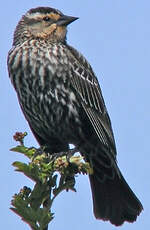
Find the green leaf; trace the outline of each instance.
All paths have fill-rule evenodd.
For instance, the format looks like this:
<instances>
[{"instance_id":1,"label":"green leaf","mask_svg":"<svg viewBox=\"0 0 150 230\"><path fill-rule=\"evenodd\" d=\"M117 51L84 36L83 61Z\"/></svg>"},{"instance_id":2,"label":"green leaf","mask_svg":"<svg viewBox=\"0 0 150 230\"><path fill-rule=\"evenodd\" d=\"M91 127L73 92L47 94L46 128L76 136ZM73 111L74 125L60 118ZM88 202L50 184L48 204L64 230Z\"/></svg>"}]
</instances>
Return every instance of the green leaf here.
<instances>
[{"instance_id":1,"label":"green leaf","mask_svg":"<svg viewBox=\"0 0 150 230\"><path fill-rule=\"evenodd\" d=\"M23 173L28 177L30 178L36 182L37 182L41 181L40 175L40 171L38 165L34 164L35 163L30 163L28 164L16 161L16 162L13 163L13 166L16 167L16 171L19 171Z\"/></svg>"},{"instance_id":2,"label":"green leaf","mask_svg":"<svg viewBox=\"0 0 150 230\"><path fill-rule=\"evenodd\" d=\"M53 213L51 213L48 211L44 209L40 208L38 211L37 220L42 230L43 229L48 225L48 224L54 217L53 218Z\"/></svg>"},{"instance_id":3,"label":"green leaf","mask_svg":"<svg viewBox=\"0 0 150 230\"><path fill-rule=\"evenodd\" d=\"M30 159L34 156L36 149L34 148L28 148L22 145L19 145L15 147L10 149L10 151L12 151L24 154L26 156Z\"/></svg>"},{"instance_id":4,"label":"green leaf","mask_svg":"<svg viewBox=\"0 0 150 230\"><path fill-rule=\"evenodd\" d=\"M36 183L32 192L31 191L30 199L31 207L36 210L37 209L38 209L46 198L49 197L50 190L48 185L47 184L47 183L44 184L40 183Z\"/></svg>"}]
</instances>

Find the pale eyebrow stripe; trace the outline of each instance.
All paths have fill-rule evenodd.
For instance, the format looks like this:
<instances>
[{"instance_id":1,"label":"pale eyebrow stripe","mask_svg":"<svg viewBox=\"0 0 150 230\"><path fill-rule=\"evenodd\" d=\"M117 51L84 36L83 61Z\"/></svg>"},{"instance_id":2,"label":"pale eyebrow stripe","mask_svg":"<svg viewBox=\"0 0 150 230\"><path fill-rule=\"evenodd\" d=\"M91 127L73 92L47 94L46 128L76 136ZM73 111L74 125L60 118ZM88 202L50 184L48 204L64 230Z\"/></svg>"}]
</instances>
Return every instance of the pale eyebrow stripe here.
<instances>
[{"instance_id":1,"label":"pale eyebrow stripe","mask_svg":"<svg viewBox=\"0 0 150 230\"><path fill-rule=\"evenodd\" d=\"M61 16L58 14L56 14L52 12L53 13L42 14L44 13L37 12L35 13L29 14L29 13L25 15L29 18L32 19L40 19L46 16L48 16L53 19L57 19L56 20Z\"/></svg>"}]
</instances>

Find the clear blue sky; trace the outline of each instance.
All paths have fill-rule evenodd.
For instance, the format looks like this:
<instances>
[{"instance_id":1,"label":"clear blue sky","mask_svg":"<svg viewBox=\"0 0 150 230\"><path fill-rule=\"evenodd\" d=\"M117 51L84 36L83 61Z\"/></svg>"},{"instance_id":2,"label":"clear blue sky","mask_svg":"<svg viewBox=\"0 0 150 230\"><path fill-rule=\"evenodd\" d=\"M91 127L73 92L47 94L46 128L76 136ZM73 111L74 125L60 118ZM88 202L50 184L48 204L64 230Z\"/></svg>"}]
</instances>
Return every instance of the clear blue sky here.
<instances>
[{"instance_id":1,"label":"clear blue sky","mask_svg":"<svg viewBox=\"0 0 150 230\"><path fill-rule=\"evenodd\" d=\"M56 1L36 0L21 1L13 0L6 0L1 2L0 27L1 27L0 60L0 87L1 109L0 117L1 129L0 135L1 147L1 164L0 168L1 182L1 194L0 198L1 210L1 221L0 228L7 230L11 229L20 230L20 229L29 230L28 226L20 220L21 219L9 210L11 198L14 193L18 192L23 185L32 186L32 183L22 175L14 171L11 165L13 161L25 159L19 155L11 152L8 150L17 144L12 139L13 134L17 131L27 131L29 134L26 140L26 144L30 146L38 146L20 110L15 93L9 81L6 65L6 58L8 50L11 48L13 32L17 23L21 16L30 8L40 6L49 6L60 9L66 14L79 17L80 19L70 25L68 31L68 43L72 45L82 52L87 58L91 64L99 80L108 110L111 117L118 153L118 163L124 176L143 204L144 210L138 219L136 223L132 224L127 223L117 229L128 230L150 229L150 150L149 146L150 140L150 77L150 0L128 0L124 1L118 0L95 0L91 1L87 0L78 0L74 1L66 0L54 0ZM64 192L56 201L53 208L56 216L49 229L58 230L79 230L84 229L88 230L95 229L112 230L116 228L109 223L96 220L93 216L91 194L87 176L79 176L77 179L77 193L70 192L68 193Z\"/></svg>"}]
</instances>

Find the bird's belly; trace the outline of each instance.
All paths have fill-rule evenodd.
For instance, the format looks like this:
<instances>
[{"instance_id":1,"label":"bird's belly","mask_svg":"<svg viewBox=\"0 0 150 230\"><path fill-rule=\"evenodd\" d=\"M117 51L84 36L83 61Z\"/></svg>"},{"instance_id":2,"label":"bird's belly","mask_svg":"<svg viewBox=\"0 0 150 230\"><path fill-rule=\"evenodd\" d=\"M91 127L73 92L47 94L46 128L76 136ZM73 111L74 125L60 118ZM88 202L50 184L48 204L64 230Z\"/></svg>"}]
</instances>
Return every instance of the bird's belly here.
<instances>
[{"instance_id":1,"label":"bird's belly","mask_svg":"<svg viewBox=\"0 0 150 230\"><path fill-rule=\"evenodd\" d=\"M73 99L73 95L71 96L71 92L68 94L61 96L61 94L57 97L49 91L45 94L41 93L42 94L37 96L33 94L33 90L30 94L28 91L28 99L26 99L26 103L23 101L21 104L22 110L23 110L28 121L32 126L34 130L38 133L42 133L43 136L50 137L48 138L54 137L58 139L61 138L64 142L73 143L75 139L78 139L77 129L79 132L80 123L80 119L78 109L78 107L74 104Z\"/></svg>"}]
</instances>

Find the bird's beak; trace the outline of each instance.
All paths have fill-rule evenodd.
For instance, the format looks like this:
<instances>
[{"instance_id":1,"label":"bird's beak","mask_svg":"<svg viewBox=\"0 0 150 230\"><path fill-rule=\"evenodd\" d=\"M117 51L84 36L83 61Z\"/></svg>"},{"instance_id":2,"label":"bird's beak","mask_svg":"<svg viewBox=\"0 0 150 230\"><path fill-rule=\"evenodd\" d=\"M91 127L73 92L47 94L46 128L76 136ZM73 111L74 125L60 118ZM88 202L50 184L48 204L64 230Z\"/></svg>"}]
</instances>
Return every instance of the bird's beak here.
<instances>
[{"instance_id":1,"label":"bird's beak","mask_svg":"<svg viewBox=\"0 0 150 230\"><path fill-rule=\"evenodd\" d=\"M78 17L74 17L65 15L62 15L58 20L56 24L59 26L66 26L74 21L78 19Z\"/></svg>"}]
</instances>

